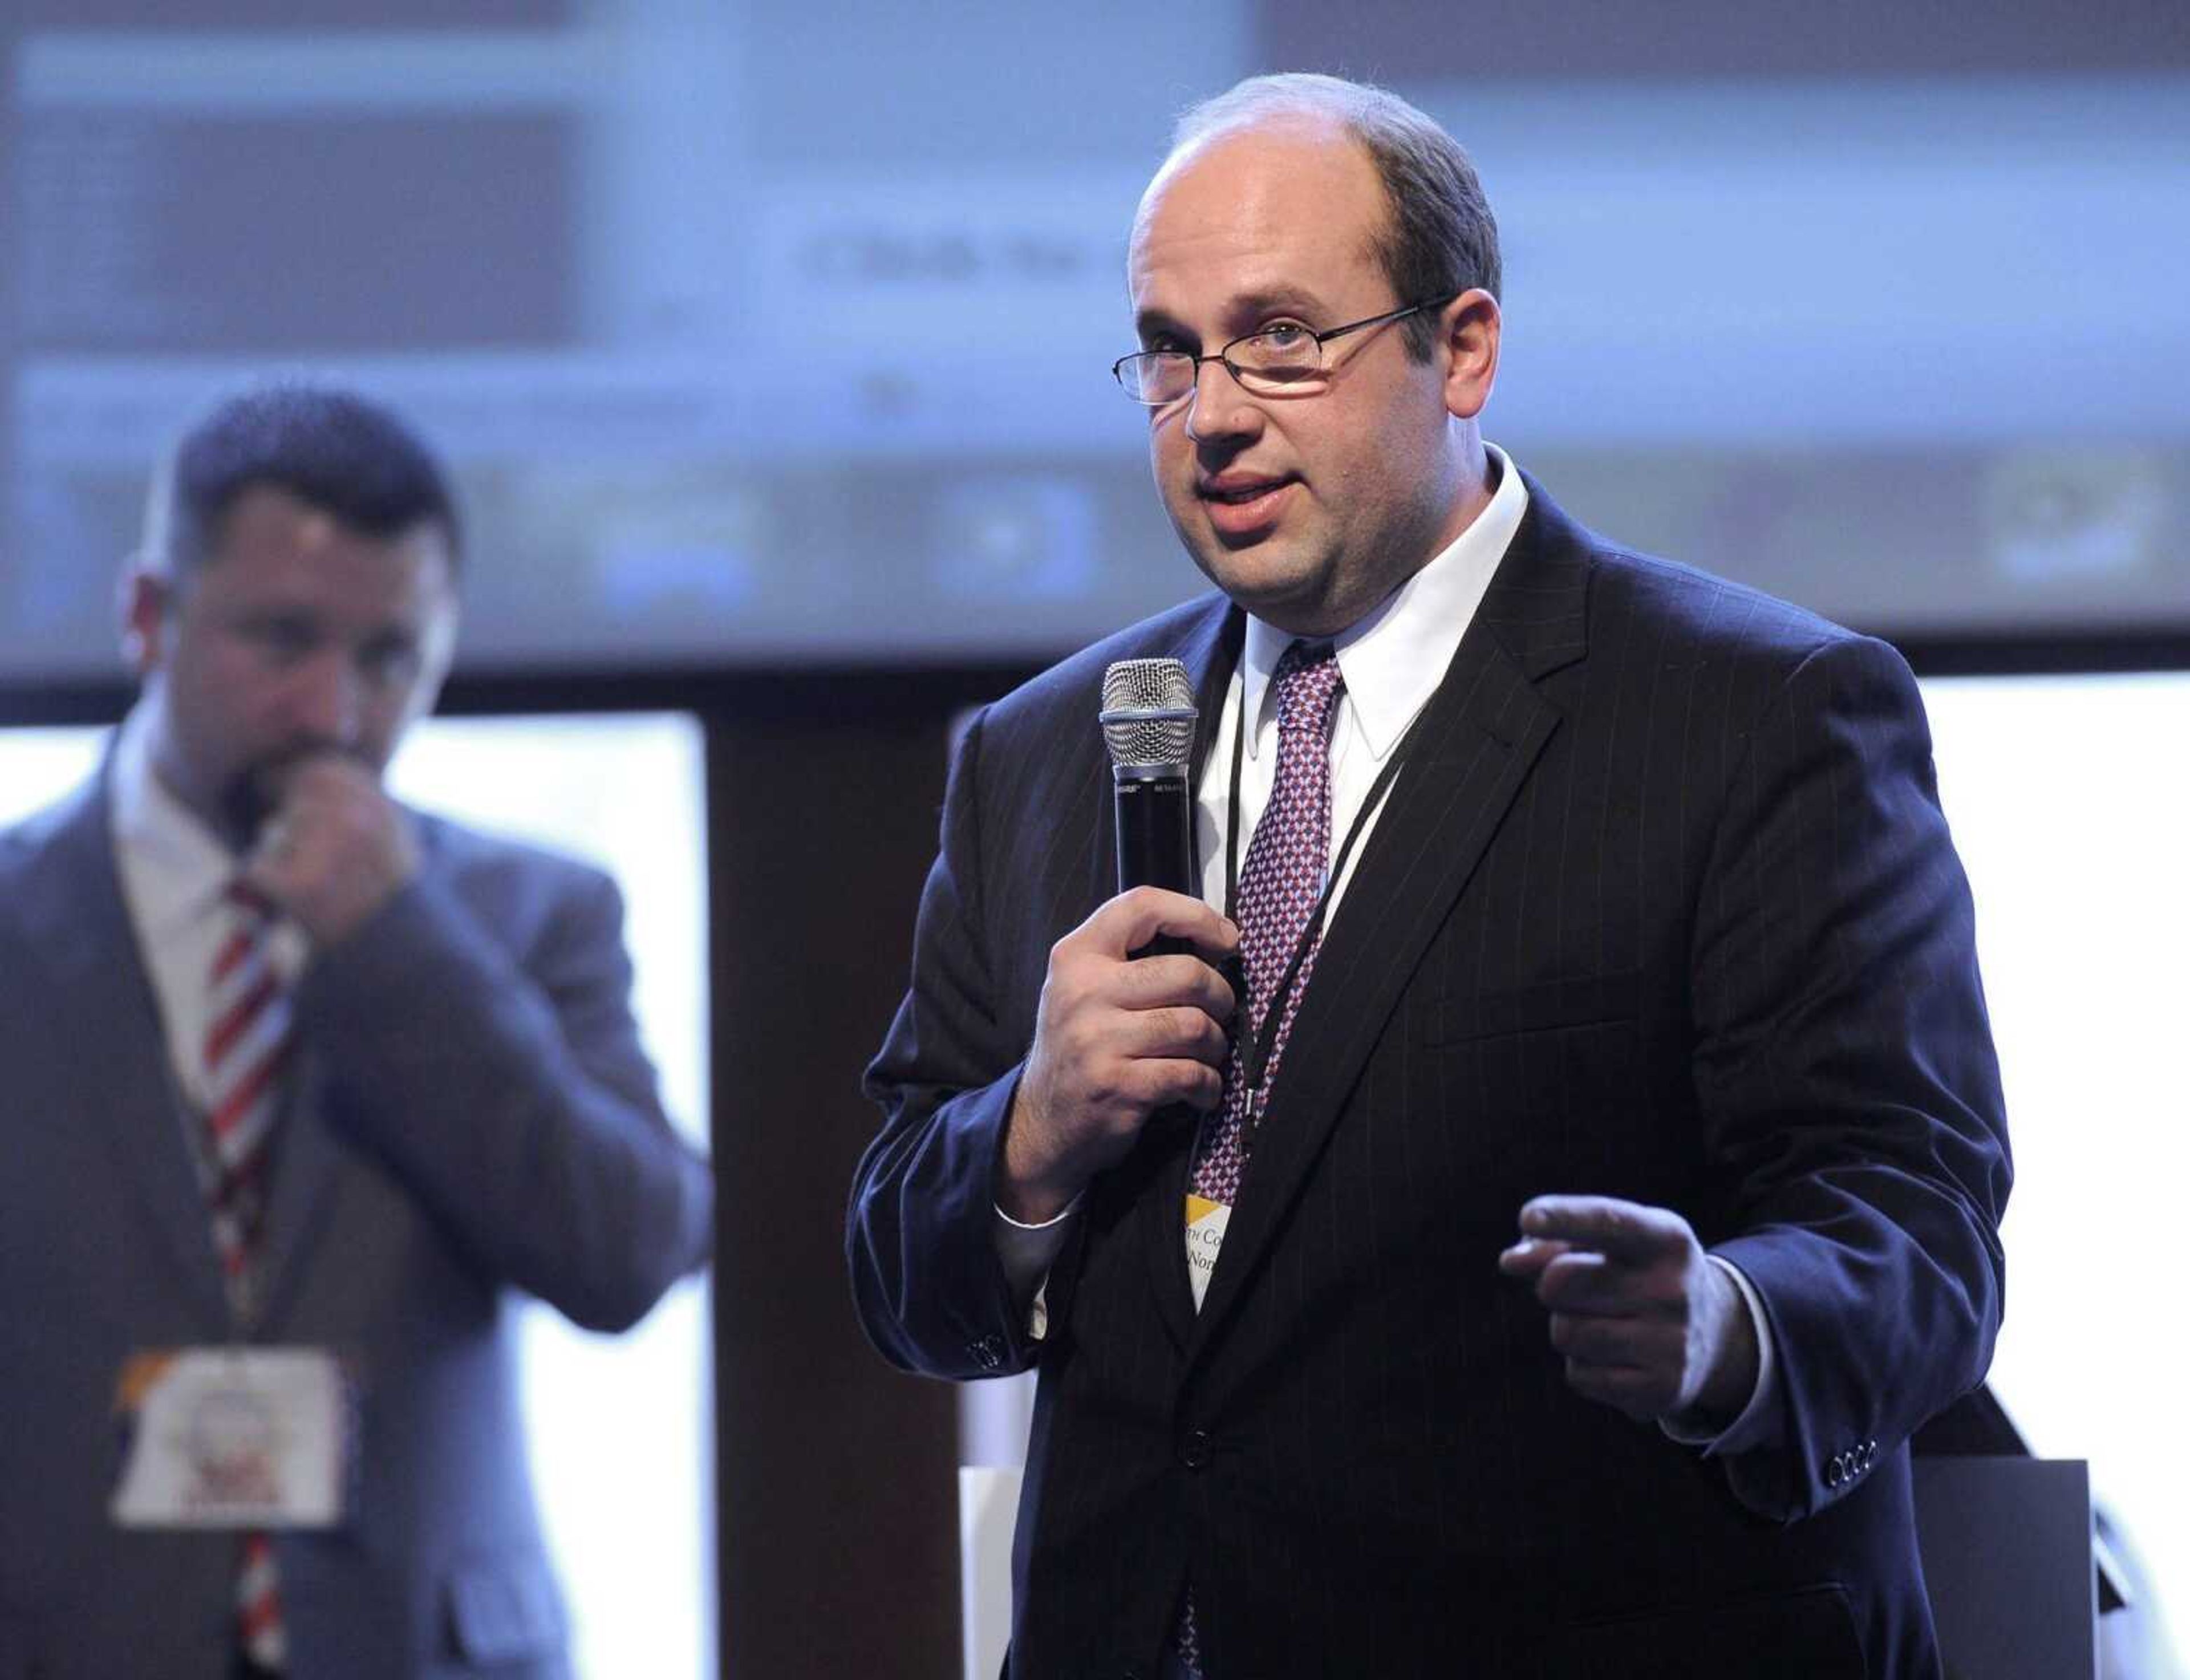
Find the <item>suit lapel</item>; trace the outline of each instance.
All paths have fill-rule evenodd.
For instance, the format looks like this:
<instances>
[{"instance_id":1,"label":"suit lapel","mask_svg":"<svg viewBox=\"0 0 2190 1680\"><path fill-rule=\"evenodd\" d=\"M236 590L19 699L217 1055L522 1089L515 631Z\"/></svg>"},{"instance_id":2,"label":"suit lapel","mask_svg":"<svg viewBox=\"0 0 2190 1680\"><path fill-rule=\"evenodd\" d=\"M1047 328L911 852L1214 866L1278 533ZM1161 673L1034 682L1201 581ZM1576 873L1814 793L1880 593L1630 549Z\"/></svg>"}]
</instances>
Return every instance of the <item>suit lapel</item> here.
<instances>
[{"instance_id":1,"label":"suit lapel","mask_svg":"<svg viewBox=\"0 0 2190 1680\"><path fill-rule=\"evenodd\" d=\"M1311 1171L1378 1036L1561 718L1535 688L1535 679L1583 656L1588 565L1583 539L1531 480L1531 508L1422 717L1404 764L1325 935L1308 990L1303 994L1242 1190L1194 1331L1205 1339L1226 1315Z\"/></svg>"},{"instance_id":2,"label":"suit lapel","mask_svg":"<svg viewBox=\"0 0 2190 1680\"><path fill-rule=\"evenodd\" d=\"M188 1122L166 1056L164 1030L116 871L109 817L106 772L103 770L54 829L41 879L30 893L26 922L51 968L60 1019L81 1024L70 1039L85 1098L81 1114L69 1120L99 1134L173 1262L175 1274L213 1339L226 1336L230 1323L207 1211L183 1127Z\"/></svg>"}]
</instances>

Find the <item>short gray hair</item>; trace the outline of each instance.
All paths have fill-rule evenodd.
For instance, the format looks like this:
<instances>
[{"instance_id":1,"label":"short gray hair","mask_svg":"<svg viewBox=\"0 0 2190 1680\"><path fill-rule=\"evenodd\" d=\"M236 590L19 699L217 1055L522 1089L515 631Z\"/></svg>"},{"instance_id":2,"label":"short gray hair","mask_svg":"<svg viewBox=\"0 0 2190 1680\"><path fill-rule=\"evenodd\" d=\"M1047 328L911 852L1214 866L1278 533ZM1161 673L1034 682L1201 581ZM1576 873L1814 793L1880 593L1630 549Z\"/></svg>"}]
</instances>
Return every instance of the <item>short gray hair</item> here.
<instances>
[{"instance_id":1,"label":"short gray hair","mask_svg":"<svg viewBox=\"0 0 2190 1680\"><path fill-rule=\"evenodd\" d=\"M1478 287L1499 297L1502 274L1495 221L1469 156L1444 128L1407 101L1382 88L1320 74L1291 72L1253 77L1185 111L1173 129L1172 154L1210 137L1271 117L1309 116L1332 120L1365 150L1385 190L1389 213L1387 225L1371 245L1400 305L1446 299ZM1406 347L1416 360L1427 360L1435 336L1434 321L1419 315L1404 322Z\"/></svg>"}]
</instances>

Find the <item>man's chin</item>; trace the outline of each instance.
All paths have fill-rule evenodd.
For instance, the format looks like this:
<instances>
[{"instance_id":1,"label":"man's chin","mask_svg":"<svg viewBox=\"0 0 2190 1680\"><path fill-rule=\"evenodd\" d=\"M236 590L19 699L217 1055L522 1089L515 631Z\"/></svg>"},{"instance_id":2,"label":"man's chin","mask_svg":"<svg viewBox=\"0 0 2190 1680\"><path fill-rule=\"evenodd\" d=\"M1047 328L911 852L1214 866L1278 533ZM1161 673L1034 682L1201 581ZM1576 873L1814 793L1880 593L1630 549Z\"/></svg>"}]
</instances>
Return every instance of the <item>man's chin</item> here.
<instances>
[{"instance_id":1,"label":"man's chin","mask_svg":"<svg viewBox=\"0 0 2190 1680\"><path fill-rule=\"evenodd\" d=\"M1237 548L1193 545L1190 552L1198 567L1212 583L1244 611L1296 635L1324 633L1318 626L1324 593L1319 572L1282 542L1268 539Z\"/></svg>"}]
</instances>

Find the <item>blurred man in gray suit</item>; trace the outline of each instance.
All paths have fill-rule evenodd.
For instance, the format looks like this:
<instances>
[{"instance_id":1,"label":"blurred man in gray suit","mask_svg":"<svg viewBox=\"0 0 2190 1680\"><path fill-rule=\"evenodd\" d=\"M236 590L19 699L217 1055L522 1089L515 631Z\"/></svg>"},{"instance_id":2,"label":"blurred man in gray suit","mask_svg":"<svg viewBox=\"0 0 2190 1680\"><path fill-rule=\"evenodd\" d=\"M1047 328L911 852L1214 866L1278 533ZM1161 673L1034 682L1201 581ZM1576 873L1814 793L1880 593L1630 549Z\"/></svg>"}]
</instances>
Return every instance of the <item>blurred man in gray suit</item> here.
<instances>
[{"instance_id":1,"label":"blurred man in gray suit","mask_svg":"<svg viewBox=\"0 0 2190 1680\"><path fill-rule=\"evenodd\" d=\"M957 752L907 996L868 1080L887 1116L852 1189L849 1264L868 1333L900 1365L945 1376L1041 1372L1014 1554L1013 1676L1675 1677L1925 1680L1939 1668L1911 1521L1907 1435L1983 1374L2000 1313L2007 1144L1964 881L1938 805L1921 702L1897 654L1791 606L1597 536L1481 434L1501 344L1497 230L1469 159L1433 122L1393 96L1324 77L1254 79L1189 114L1142 201L1127 258L1138 345L1114 371L1146 415L1157 491L1211 593L1080 653L981 712ZM1199 708L1196 894L1117 888L1109 776L1094 723L1110 661L1176 658ZM1677 279L1642 276L1645 304L1678 309Z\"/></svg>"},{"instance_id":2,"label":"blurred man in gray suit","mask_svg":"<svg viewBox=\"0 0 2190 1680\"><path fill-rule=\"evenodd\" d=\"M188 434L155 484L145 548L125 582L125 644L143 692L90 785L0 838L0 1677L193 1680L567 1674L563 1612L539 1533L525 1461L512 1329L519 1291L601 1331L627 1327L710 1251L711 1173L672 1132L632 1018L618 894L598 871L406 810L384 792L382 774L408 726L430 708L450 663L457 621L458 519L440 466L394 415L342 391L288 386L233 399Z\"/></svg>"}]
</instances>

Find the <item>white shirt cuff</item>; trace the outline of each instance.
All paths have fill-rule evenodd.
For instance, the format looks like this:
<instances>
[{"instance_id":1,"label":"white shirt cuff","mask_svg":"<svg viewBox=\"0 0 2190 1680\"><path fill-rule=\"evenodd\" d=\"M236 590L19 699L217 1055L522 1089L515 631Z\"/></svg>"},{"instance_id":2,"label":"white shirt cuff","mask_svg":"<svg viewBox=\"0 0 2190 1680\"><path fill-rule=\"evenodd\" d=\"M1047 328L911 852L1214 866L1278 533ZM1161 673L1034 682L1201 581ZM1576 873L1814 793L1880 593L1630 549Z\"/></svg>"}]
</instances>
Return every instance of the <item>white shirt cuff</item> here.
<instances>
[{"instance_id":1,"label":"white shirt cuff","mask_svg":"<svg viewBox=\"0 0 2190 1680\"><path fill-rule=\"evenodd\" d=\"M1699 1430L1685 1419L1660 1419L1660 1427L1669 1438L1686 1444L1704 1447L1705 1456L1721 1456L1779 1444L1779 1372L1771 1331L1755 1287L1738 1266L1714 1253L1706 1257L1735 1284L1750 1315L1758 1350L1758 1375L1749 1401L1731 1425L1720 1431Z\"/></svg>"},{"instance_id":2,"label":"white shirt cuff","mask_svg":"<svg viewBox=\"0 0 2190 1680\"><path fill-rule=\"evenodd\" d=\"M996 1249L1013 1301L1024 1303L1029 1336L1038 1341L1047 1335L1046 1286L1047 1274L1069 1238L1081 1199L1076 1196L1059 1213L1046 1222L1031 1224L1014 1219L998 1206L994 1208Z\"/></svg>"}]
</instances>

